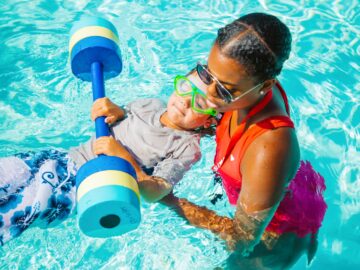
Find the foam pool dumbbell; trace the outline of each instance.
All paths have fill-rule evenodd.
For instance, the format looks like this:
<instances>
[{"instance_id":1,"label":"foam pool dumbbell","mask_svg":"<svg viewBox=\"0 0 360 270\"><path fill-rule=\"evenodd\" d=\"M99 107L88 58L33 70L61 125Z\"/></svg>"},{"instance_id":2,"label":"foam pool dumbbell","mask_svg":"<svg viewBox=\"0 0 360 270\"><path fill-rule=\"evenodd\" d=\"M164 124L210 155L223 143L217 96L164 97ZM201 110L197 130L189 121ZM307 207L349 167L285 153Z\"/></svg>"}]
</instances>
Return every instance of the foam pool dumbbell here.
<instances>
[{"instance_id":1,"label":"foam pool dumbbell","mask_svg":"<svg viewBox=\"0 0 360 270\"><path fill-rule=\"evenodd\" d=\"M128 161L117 157L102 155L87 162L79 168L76 178L77 192L76 198L77 202L77 214L79 227L84 234L93 237L104 237L117 236L137 228L141 220L140 207L140 197L135 170ZM118 44L119 37L115 27L107 19L87 17L82 19L74 24L70 32L69 51L72 71L75 76L85 81L92 81L93 101L105 96L104 80L117 76L122 71L122 63L120 51ZM105 117L99 117L95 120L96 138L110 135L109 127L105 122Z\"/></svg>"}]
</instances>

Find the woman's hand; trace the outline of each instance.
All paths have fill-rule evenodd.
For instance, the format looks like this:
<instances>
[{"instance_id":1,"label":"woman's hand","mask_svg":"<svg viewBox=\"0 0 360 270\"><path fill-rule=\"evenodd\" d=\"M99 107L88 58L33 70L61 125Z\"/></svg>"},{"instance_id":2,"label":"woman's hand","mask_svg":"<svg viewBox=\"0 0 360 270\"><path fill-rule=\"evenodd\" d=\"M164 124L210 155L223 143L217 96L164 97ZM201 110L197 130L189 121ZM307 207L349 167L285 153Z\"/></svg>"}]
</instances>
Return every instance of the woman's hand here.
<instances>
[{"instance_id":1,"label":"woman's hand","mask_svg":"<svg viewBox=\"0 0 360 270\"><path fill-rule=\"evenodd\" d=\"M98 155L103 154L110 156L115 156L120 157L126 159L128 159L130 155L128 151L118 142L111 136L106 136L98 138L94 143L93 146L93 150L94 154Z\"/></svg>"},{"instance_id":2,"label":"woman's hand","mask_svg":"<svg viewBox=\"0 0 360 270\"><path fill-rule=\"evenodd\" d=\"M105 97L103 98L97 99L93 104L91 111L91 118L93 121L97 118L102 116L106 116L105 121L105 123L112 124L116 122L118 120L123 118L125 114L124 110L123 110L118 106L112 102L109 98Z\"/></svg>"}]
</instances>

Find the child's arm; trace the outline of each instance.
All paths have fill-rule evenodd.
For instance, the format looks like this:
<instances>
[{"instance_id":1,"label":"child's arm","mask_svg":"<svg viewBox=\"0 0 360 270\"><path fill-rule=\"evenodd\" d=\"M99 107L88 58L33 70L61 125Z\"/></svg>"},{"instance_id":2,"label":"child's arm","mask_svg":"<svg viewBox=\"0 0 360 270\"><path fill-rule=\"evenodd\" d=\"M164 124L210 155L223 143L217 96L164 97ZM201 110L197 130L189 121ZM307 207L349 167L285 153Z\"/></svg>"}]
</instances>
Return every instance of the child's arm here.
<instances>
[{"instance_id":1,"label":"child's arm","mask_svg":"<svg viewBox=\"0 0 360 270\"><path fill-rule=\"evenodd\" d=\"M123 119L125 115L125 111L115 104L109 99L109 98L105 97L103 98L97 99L93 104L91 111L91 118L93 121L98 117L102 116L106 116L105 122L108 124L112 124L119 120Z\"/></svg>"},{"instance_id":2,"label":"child's arm","mask_svg":"<svg viewBox=\"0 0 360 270\"><path fill-rule=\"evenodd\" d=\"M154 202L159 200L170 193L172 189L172 185L164 179L160 177L152 176L147 175L141 168L136 161L132 156L120 143L110 136L111 137L101 137L96 140L93 146L93 152L97 155L101 154L105 154L109 156L116 156L124 159L131 163L134 168L136 172L140 191L141 195L149 202Z\"/></svg>"}]
</instances>

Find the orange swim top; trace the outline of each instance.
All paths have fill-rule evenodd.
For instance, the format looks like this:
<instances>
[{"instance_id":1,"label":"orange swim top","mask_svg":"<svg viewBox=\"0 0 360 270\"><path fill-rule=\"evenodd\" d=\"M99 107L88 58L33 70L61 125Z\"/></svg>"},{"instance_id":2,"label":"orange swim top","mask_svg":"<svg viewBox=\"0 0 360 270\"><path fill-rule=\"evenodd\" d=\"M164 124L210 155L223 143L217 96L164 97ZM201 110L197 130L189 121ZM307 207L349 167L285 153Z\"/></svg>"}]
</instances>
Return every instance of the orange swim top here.
<instances>
[{"instance_id":1,"label":"orange swim top","mask_svg":"<svg viewBox=\"0 0 360 270\"><path fill-rule=\"evenodd\" d=\"M294 125L289 116L272 116L256 123L251 125L246 129L247 120L252 116L261 111L272 100L272 90L266 94L263 100L254 107L244 119L238 127L231 138L229 132L232 112L225 113L217 128L216 135L216 139L217 147L213 169L222 179L223 186L231 204L236 204L241 189L242 177L240 170L241 161L248 147L257 137L270 130L282 127L294 128ZM287 193L281 202L272 220L266 229L280 234L286 232L296 232L299 236L303 236L309 233L315 233L321 225L322 220L326 209L326 205L322 196L322 192L325 188L324 179L312 169L311 163L306 162L301 162L300 168L288 187ZM277 81L276 85L282 95L288 115L290 115L288 101L285 92ZM311 208L312 206L320 209L312 209L316 213L304 213L307 208ZM306 218L299 224L299 215ZM301 202L304 196L308 198L308 202Z\"/></svg>"}]
</instances>

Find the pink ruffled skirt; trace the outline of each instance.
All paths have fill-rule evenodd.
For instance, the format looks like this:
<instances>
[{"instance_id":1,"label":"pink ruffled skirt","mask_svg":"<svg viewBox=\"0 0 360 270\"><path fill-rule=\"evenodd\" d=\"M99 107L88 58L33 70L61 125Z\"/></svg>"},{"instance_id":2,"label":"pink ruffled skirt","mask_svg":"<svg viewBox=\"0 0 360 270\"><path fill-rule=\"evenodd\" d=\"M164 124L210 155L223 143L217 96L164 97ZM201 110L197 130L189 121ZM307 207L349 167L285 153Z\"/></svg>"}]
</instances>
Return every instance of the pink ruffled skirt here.
<instances>
[{"instance_id":1,"label":"pink ruffled skirt","mask_svg":"<svg viewBox=\"0 0 360 270\"><path fill-rule=\"evenodd\" d=\"M300 166L295 176L290 182L287 193L281 202L274 216L266 230L280 234L288 232L296 233L300 238L310 233L315 234L321 226L327 207L323 197L323 193L326 188L323 177L313 169L312 165L307 161L301 161Z\"/></svg>"}]
</instances>

